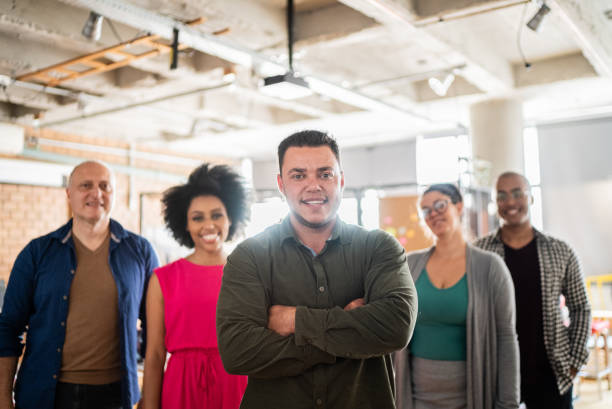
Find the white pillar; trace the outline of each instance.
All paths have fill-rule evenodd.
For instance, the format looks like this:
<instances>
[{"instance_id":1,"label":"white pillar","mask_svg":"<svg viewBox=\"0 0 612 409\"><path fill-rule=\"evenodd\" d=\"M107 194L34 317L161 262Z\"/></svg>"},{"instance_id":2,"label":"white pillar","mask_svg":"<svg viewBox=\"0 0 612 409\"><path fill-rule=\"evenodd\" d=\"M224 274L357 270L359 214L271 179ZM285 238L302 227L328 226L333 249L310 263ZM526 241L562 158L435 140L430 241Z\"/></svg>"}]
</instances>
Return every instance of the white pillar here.
<instances>
[{"instance_id":1,"label":"white pillar","mask_svg":"<svg viewBox=\"0 0 612 409\"><path fill-rule=\"evenodd\" d=\"M499 174L506 171L515 171L523 173L523 125L522 104L520 100L509 98L502 98L483 101L473 104L470 108L470 129L474 162L475 184L483 187L492 185Z\"/></svg>"}]
</instances>

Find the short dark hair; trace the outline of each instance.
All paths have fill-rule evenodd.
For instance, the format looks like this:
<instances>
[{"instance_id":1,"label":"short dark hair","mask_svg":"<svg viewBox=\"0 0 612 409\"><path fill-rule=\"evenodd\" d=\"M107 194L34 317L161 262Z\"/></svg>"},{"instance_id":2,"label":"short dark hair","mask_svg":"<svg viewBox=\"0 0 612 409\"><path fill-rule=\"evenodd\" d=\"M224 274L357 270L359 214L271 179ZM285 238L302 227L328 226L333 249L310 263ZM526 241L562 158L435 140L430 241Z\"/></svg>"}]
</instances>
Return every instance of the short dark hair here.
<instances>
[{"instance_id":1,"label":"short dark hair","mask_svg":"<svg viewBox=\"0 0 612 409\"><path fill-rule=\"evenodd\" d=\"M452 203L456 204L463 201L462 195L457 186L453 184L449 183L441 183L437 184L433 184L426 188L422 195L424 195L430 192L435 191L439 192L450 197Z\"/></svg>"},{"instance_id":2,"label":"short dark hair","mask_svg":"<svg viewBox=\"0 0 612 409\"><path fill-rule=\"evenodd\" d=\"M307 146L312 147L327 146L331 149L340 164L340 160L339 149L336 140L328 133L316 130L304 130L292 134L286 138L279 144L278 149L279 172L282 172L282 165L284 160L284 156L287 150L291 147L302 147Z\"/></svg>"},{"instance_id":3,"label":"short dark hair","mask_svg":"<svg viewBox=\"0 0 612 409\"><path fill-rule=\"evenodd\" d=\"M243 228L250 216L249 203L249 194L240 175L226 165L211 166L208 164L204 164L192 171L186 184L171 187L164 192L162 199L164 220L167 227L172 233L173 237L182 245L192 249L195 245L187 229L187 211L193 199L200 196L215 196L219 198L225 207L231 223L228 234L227 240L231 240L235 233Z\"/></svg>"},{"instance_id":4,"label":"short dark hair","mask_svg":"<svg viewBox=\"0 0 612 409\"><path fill-rule=\"evenodd\" d=\"M513 171L505 171L498 176L497 181L498 181L503 178L512 177L517 177L521 179L525 184L528 189L531 189L531 185L528 179L523 174Z\"/></svg>"}]
</instances>

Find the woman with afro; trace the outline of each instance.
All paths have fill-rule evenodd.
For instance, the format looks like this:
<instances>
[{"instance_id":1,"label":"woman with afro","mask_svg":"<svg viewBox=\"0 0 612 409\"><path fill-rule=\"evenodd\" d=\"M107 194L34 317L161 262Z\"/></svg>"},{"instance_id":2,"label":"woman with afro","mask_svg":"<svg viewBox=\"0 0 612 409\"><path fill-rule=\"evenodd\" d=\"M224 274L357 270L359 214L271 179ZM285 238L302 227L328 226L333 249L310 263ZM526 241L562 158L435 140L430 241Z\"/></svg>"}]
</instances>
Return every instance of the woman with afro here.
<instances>
[{"instance_id":1,"label":"woman with afro","mask_svg":"<svg viewBox=\"0 0 612 409\"><path fill-rule=\"evenodd\" d=\"M224 369L219 355L215 326L215 312L226 256L224 243L232 238L244 225L248 219L248 194L240 176L226 165L211 166L205 164L193 170L186 184L170 188L162 195L163 214L166 225L180 244L193 249L191 254L156 270L150 281L146 302L147 316L147 343L144 374L143 401L144 409L189 409L202 408L237 409L247 384L247 377L228 374ZM164 373L167 351L171 354Z\"/></svg>"}]
</instances>

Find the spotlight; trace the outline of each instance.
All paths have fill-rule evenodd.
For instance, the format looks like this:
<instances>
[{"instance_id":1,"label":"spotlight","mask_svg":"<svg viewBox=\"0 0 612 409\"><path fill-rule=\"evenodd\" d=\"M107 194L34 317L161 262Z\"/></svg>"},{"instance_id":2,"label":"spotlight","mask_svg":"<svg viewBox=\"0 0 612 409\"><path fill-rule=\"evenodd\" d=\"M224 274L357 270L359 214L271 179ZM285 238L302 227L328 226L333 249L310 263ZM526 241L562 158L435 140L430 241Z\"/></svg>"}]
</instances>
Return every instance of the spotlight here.
<instances>
[{"instance_id":1,"label":"spotlight","mask_svg":"<svg viewBox=\"0 0 612 409\"><path fill-rule=\"evenodd\" d=\"M452 84L455 79L455 75L451 72L446 75L442 81L435 77L431 77L427 80L430 87L438 96L442 97L446 95L448 90Z\"/></svg>"},{"instance_id":2,"label":"spotlight","mask_svg":"<svg viewBox=\"0 0 612 409\"><path fill-rule=\"evenodd\" d=\"M539 31L540 28L543 20L546 15L550 12L550 8L544 3L542 3L542 4L536 13L529 21L527 24L527 27L534 31Z\"/></svg>"},{"instance_id":3,"label":"spotlight","mask_svg":"<svg viewBox=\"0 0 612 409\"><path fill-rule=\"evenodd\" d=\"M103 20L103 16L100 15L92 11L89 16L81 32L83 36L90 40L96 41L100 40L102 27Z\"/></svg>"}]
</instances>

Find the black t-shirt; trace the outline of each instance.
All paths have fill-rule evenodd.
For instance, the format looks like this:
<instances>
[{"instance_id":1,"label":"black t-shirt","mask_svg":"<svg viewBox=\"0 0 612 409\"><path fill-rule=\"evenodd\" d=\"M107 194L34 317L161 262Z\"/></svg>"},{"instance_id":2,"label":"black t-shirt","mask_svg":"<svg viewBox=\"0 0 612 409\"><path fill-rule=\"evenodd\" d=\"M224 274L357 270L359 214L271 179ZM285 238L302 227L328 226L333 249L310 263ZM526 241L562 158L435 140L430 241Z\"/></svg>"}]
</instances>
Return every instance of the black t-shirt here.
<instances>
[{"instance_id":1,"label":"black t-shirt","mask_svg":"<svg viewBox=\"0 0 612 409\"><path fill-rule=\"evenodd\" d=\"M524 395L525 387L529 388L550 380L554 382L555 378L549 363L544 344L543 325L542 296L541 275L537 250L536 238L520 249L514 249L504 244L505 261L513 279L515 289L516 311L516 326L520 350L521 389Z\"/></svg>"}]
</instances>

